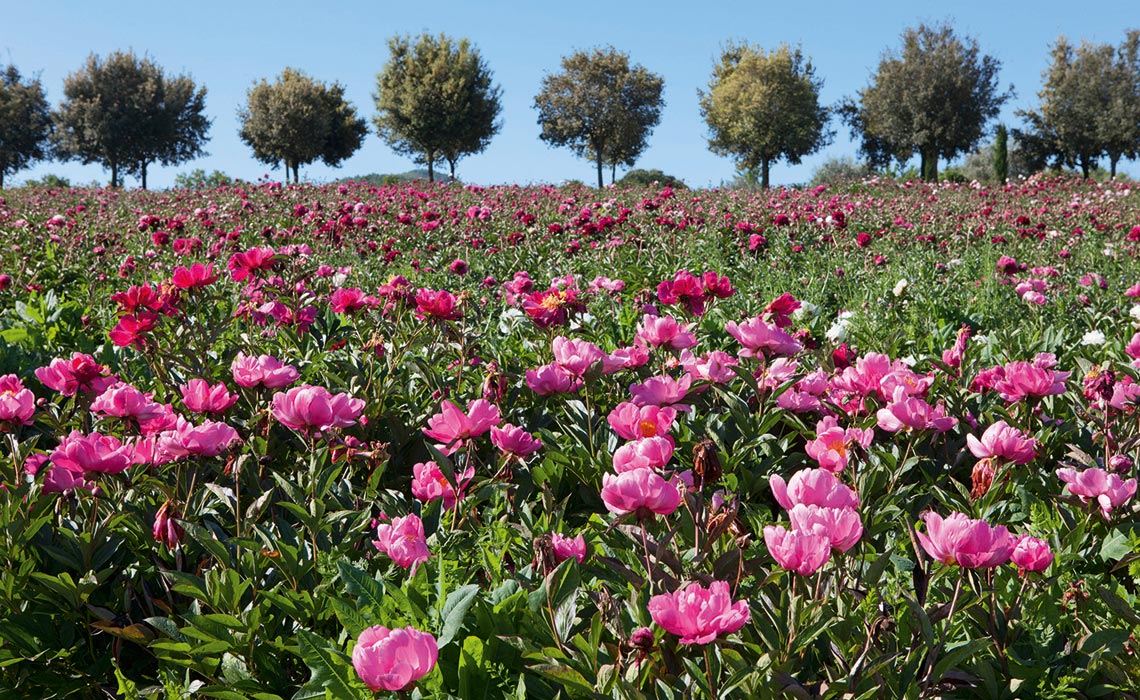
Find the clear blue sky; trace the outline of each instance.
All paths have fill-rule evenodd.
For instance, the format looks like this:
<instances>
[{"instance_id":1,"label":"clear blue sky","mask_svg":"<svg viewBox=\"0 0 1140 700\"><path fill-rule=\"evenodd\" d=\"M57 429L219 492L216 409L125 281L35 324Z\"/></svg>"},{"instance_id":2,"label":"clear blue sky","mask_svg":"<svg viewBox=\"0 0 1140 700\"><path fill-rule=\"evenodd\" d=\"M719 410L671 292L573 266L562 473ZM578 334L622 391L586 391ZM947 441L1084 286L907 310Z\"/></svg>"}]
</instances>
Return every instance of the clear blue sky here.
<instances>
[{"instance_id":1,"label":"clear blue sky","mask_svg":"<svg viewBox=\"0 0 1140 700\"><path fill-rule=\"evenodd\" d=\"M387 38L396 34L442 33L470 39L481 51L503 91L502 130L486 151L459 162L458 177L474 184L557 182L572 178L592 182L592 164L540 142L533 100L544 74L559 70L560 57L575 50L611 44L665 79L666 108L637 167L659 168L696 186L713 186L734 176L734 163L707 151L706 130L699 116L696 91L705 85L724 40L747 40L770 48L782 42L800 46L824 81L822 98L829 105L865 86L883 51L898 46L902 30L919 22L952 21L960 35L976 36L983 50L1002 61L1001 85L1014 84L1017 95L1003 110L1002 120L1014 124L1013 110L1035 106L1050 45L1058 36L1119 44L1126 28L1140 25L1134 2L985 1L947 2L694 2L597 0L492 2L470 0L338 2L146 1L117 2L0 0L0 63L14 62L24 74L39 74L54 105L61 99L63 78L80 67L88 55L129 49L148 55L169 73L186 72L207 89L207 110L213 121L206 156L179 166L152 168L148 180L152 188L170 187L176 174L203 167L252 181L267 172L276 180L283 175L257 162L239 138L236 112L255 80L274 77L289 65L325 81L340 81L359 114L371 122L376 75L388 58ZM402 172L414 167L410 160L396 155L372 132L358 153L336 170L317 164L302 168L302 179L324 181L356 174ZM771 172L774 184L805 182L823 159L856 153L844 126L833 124L838 133L833 145L795 167L780 163ZM14 182L55 172L78 183L107 182L110 175L97 165L50 162L16 174Z\"/></svg>"}]
</instances>

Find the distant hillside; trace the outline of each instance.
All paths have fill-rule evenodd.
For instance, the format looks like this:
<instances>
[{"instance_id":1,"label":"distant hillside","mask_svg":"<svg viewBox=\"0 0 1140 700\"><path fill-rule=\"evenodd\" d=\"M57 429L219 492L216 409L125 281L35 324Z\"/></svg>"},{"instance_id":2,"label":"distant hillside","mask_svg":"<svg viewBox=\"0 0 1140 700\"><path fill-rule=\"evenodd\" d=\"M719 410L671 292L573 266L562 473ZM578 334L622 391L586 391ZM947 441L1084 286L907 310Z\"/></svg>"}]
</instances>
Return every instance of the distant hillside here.
<instances>
[{"instance_id":1,"label":"distant hillside","mask_svg":"<svg viewBox=\"0 0 1140 700\"><path fill-rule=\"evenodd\" d=\"M365 182L376 185L396 184L428 179L428 171L424 169L415 169L403 173L395 174L383 174L373 173L365 175L358 175L340 179L338 182ZM446 183L452 181L448 175L436 172L436 181Z\"/></svg>"}]
</instances>

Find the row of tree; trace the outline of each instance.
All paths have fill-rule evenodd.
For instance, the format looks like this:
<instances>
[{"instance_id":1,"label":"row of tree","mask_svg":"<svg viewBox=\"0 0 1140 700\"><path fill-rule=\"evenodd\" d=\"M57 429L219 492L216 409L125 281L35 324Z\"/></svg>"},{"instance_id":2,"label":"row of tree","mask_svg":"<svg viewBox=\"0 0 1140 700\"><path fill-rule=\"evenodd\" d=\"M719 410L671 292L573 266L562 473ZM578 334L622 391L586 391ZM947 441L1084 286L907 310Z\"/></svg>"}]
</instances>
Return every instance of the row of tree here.
<instances>
[{"instance_id":1,"label":"row of tree","mask_svg":"<svg viewBox=\"0 0 1140 700\"><path fill-rule=\"evenodd\" d=\"M974 148L1013 91L998 89L999 60L981 53L976 39L958 37L949 25L920 25L903 32L901 50L884 54L867 87L832 107L819 102L823 83L802 51L783 45L771 51L746 43L728 43L698 99L713 152L733 157L742 170L757 171L762 187L768 187L770 166L781 159L794 163L828 145L835 134L827 126L836 114L859 140L861 153L871 166L903 165L917 155L924 178L937 179L939 160L952 160ZM201 155L210 123L204 114L205 90L186 75L168 77L152 60L115 52L105 59L92 55L83 68L64 79L64 101L51 111L39 80L23 80L13 65L0 75L0 177L51 156L105 165L116 187L124 174L138 176L144 188L149 164L175 165ZM424 35L414 41L402 36L389 40L390 59L377 77L375 131L397 152L426 167L432 180L437 166L446 162L454 179L457 161L485 149L501 128L501 92L480 53L466 40ZM1012 131L1017 148L1033 165L1079 167L1086 176L1099 159L1107 156L1114 176L1119 160L1140 155L1140 32L1130 30L1120 47L1083 43L1074 49L1062 36L1054 46L1038 109L1018 113L1026 127ZM664 80L617 50L608 47L564 56L560 72L546 75L534 103L543 141L594 161L600 187L605 167L633 166L662 116ZM358 150L369 130L336 82L329 86L289 67L271 83L263 79L248 90L246 104L239 110L240 136L260 162L283 167L298 182L300 166L320 160L334 167Z\"/></svg>"}]
</instances>

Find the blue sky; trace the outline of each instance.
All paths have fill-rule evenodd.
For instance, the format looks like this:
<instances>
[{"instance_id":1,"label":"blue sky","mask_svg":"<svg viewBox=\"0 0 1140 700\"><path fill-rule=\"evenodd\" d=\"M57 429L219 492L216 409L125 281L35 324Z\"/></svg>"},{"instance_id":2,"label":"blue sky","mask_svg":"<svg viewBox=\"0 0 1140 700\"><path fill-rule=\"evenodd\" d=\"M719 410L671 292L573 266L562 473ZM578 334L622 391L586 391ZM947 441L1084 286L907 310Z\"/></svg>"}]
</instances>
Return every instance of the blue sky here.
<instances>
[{"instance_id":1,"label":"blue sky","mask_svg":"<svg viewBox=\"0 0 1140 700\"><path fill-rule=\"evenodd\" d=\"M214 2L105 2L0 0L0 63L14 62L24 74L39 74L53 104L60 102L64 77L81 66L88 55L129 49L148 55L169 73L188 73L207 89L207 110L213 122L206 156L178 166L152 168L148 177L151 188L169 187L178 173L200 168L250 180L283 175L257 162L238 136L237 111L252 83L294 66L325 82L339 81L359 113L371 122L376 75L388 58L387 39L394 34L444 33L470 39L484 56L503 92L502 130L486 151L458 163L459 179L476 184L559 182L571 178L592 182L593 165L540 141L533 101L544 74L557 71L562 56L576 50L611 44L664 78L666 108L637 167L658 168L695 186L714 186L734 176L734 162L707 151L707 132L698 112L697 89L705 86L725 40L747 40L768 48L784 43L800 46L824 81L822 99L829 105L865 86L883 51L898 47L902 30L919 22L951 21L961 35L977 37L983 51L1001 60L1001 85L1014 84L1017 96L1003 108L1002 121L1015 124L1014 109L1035 107L1050 44L1059 36L1118 44L1128 27L1140 25L1140 17L1127 2L1072 3L1055 1L875 2L631 2L583 0L568 2L480 2L473 0L337 2ZM402 172L414 167L410 160L396 155L372 131L358 153L336 170L317 164L302 168L302 180L325 181L356 174ZM825 158L856 154L845 127L833 123L838 135L832 145L795 167L780 162L771 172L774 185L804 182ZM51 162L17 173L12 182L55 172L77 183L106 182L110 175L99 166Z\"/></svg>"}]
</instances>

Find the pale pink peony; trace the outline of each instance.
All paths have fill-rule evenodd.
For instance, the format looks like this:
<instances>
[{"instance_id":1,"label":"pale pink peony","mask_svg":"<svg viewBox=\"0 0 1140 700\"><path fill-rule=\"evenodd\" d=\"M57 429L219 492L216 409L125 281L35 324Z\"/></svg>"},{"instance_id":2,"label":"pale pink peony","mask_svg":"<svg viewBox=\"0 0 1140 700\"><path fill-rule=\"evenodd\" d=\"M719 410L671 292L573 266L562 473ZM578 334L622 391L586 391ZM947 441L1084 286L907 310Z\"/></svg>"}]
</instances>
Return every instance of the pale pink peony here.
<instances>
[{"instance_id":1,"label":"pale pink peony","mask_svg":"<svg viewBox=\"0 0 1140 700\"><path fill-rule=\"evenodd\" d=\"M1015 565L1023 575L1027 572L1042 572L1054 561L1054 556L1047 542L1043 540L1026 535L1021 535L1015 538L1010 558L1011 563Z\"/></svg>"},{"instance_id":2,"label":"pale pink peony","mask_svg":"<svg viewBox=\"0 0 1140 700\"><path fill-rule=\"evenodd\" d=\"M525 374L525 380L528 387L537 394L544 396L556 394L569 394L578 391L583 385L583 380L577 377L558 364L553 363L531 370L527 370Z\"/></svg>"},{"instance_id":3,"label":"pale pink peony","mask_svg":"<svg viewBox=\"0 0 1140 700\"><path fill-rule=\"evenodd\" d=\"M781 567L807 577L814 573L827 562L831 554L831 544L827 536L810 532L790 531L781 526L766 526L763 530L764 541L770 553Z\"/></svg>"},{"instance_id":4,"label":"pale pink peony","mask_svg":"<svg viewBox=\"0 0 1140 700\"><path fill-rule=\"evenodd\" d=\"M179 386L183 399L183 403L188 410L195 413L222 413L232 406L239 398L237 394L230 393L224 383L220 382L212 386L204 379L197 378L189 380L185 385Z\"/></svg>"},{"instance_id":5,"label":"pale pink peony","mask_svg":"<svg viewBox=\"0 0 1140 700\"><path fill-rule=\"evenodd\" d=\"M1004 421L998 421L985 430L980 440L972 435L967 435L967 445L971 453L980 459L993 457L1016 464L1027 464L1035 458L1036 440L1028 438L1019 430L1010 426Z\"/></svg>"},{"instance_id":6,"label":"pale pink peony","mask_svg":"<svg viewBox=\"0 0 1140 700\"><path fill-rule=\"evenodd\" d=\"M738 354L742 357L749 357L769 355L792 355L803 349L801 343L775 325L764 321L760 316L739 324L731 321L726 324L725 329L731 335L744 347Z\"/></svg>"},{"instance_id":7,"label":"pale pink peony","mask_svg":"<svg viewBox=\"0 0 1140 700\"><path fill-rule=\"evenodd\" d=\"M158 450L168 458L175 459L187 456L196 456L211 457L220 455L235 444L242 441L233 427L221 422L206 421L200 425L195 425L180 418L177 427L173 430L162 433L158 438Z\"/></svg>"},{"instance_id":8,"label":"pale pink peony","mask_svg":"<svg viewBox=\"0 0 1140 700\"><path fill-rule=\"evenodd\" d=\"M863 528L858 512L852 508L831 508L812 505L806 505L801 503L794 506L789 512L792 528L796 531L821 535L827 538L832 548L844 553L857 543L861 537Z\"/></svg>"},{"instance_id":9,"label":"pale pink peony","mask_svg":"<svg viewBox=\"0 0 1140 700\"><path fill-rule=\"evenodd\" d=\"M165 413L165 407L153 401L151 394L145 394L132 385L122 382L117 382L107 388L95 398L90 407L92 412L105 416L134 419L141 425L162 417Z\"/></svg>"},{"instance_id":10,"label":"pale pink peony","mask_svg":"<svg viewBox=\"0 0 1140 700\"><path fill-rule=\"evenodd\" d=\"M264 386L272 389L281 388L291 384L299 378L299 372L296 367L285 364L270 355L261 355L257 357L247 356L240 352L232 363L231 368L233 379L239 386L246 387Z\"/></svg>"},{"instance_id":11,"label":"pale pink peony","mask_svg":"<svg viewBox=\"0 0 1140 700\"><path fill-rule=\"evenodd\" d=\"M35 411L35 398L31 391L26 388L15 374L0 376L0 423L6 423L12 425L26 425L30 423Z\"/></svg>"},{"instance_id":12,"label":"pale pink peony","mask_svg":"<svg viewBox=\"0 0 1140 700\"><path fill-rule=\"evenodd\" d=\"M555 363L574 376L581 378L597 363L602 362L606 354L591 342L559 336L552 339L552 347ZM598 365L600 371L601 365Z\"/></svg>"},{"instance_id":13,"label":"pale pink peony","mask_svg":"<svg viewBox=\"0 0 1140 700\"><path fill-rule=\"evenodd\" d=\"M952 565L956 564L965 568L992 568L1008 562L1014 545L1014 540L1004 526L993 526L982 520L972 519L964 513L954 512L944 519L932 511L925 514L926 533L916 532L919 542L930 557L942 563Z\"/></svg>"},{"instance_id":14,"label":"pale pink peony","mask_svg":"<svg viewBox=\"0 0 1140 700\"><path fill-rule=\"evenodd\" d=\"M658 469L667 465L673 456L674 446L672 439L668 437L655 436L638 439L624 444L615 451L613 457L613 465L615 472L621 473L635 469Z\"/></svg>"},{"instance_id":15,"label":"pale pink peony","mask_svg":"<svg viewBox=\"0 0 1140 700\"><path fill-rule=\"evenodd\" d=\"M1137 492L1137 479L1133 478L1125 481L1117 474L1094 467L1078 472L1071 468L1061 468L1056 471L1056 475L1065 483L1067 492L1080 498L1084 504L1095 500L1100 507L1104 518L1108 519L1112 509L1124 504Z\"/></svg>"},{"instance_id":16,"label":"pale pink peony","mask_svg":"<svg viewBox=\"0 0 1140 700\"><path fill-rule=\"evenodd\" d=\"M628 440L634 440L644 437L662 436L668 434L677 413L673 408L653 406L641 406L628 402L623 402L613 409L608 415L607 419L612 429L622 438Z\"/></svg>"},{"instance_id":17,"label":"pale pink peony","mask_svg":"<svg viewBox=\"0 0 1140 700\"><path fill-rule=\"evenodd\" d=\"M688 374L679 379L675 379L667 375L652 376L641 383L631 385L630 390L633 403L639 406L655 405L664 407L669 406L681 412L686 412L690 410L689 406L682 403L689 392L692 380Z\"/></svg>"},{"instance_id":18,"label":"pale pink peony","mask_svg":"<svg viewBox=\"0 0 1140 700\"><path fill-rule=\"evenodd\" d=\"M778 503L785 509L790 510L798 504L813 505L834 508L858 508L860 503L859 497L852 489L841 482L832 472L822 469L804 469L795 473L787 483L778 475L770 476L770 487Z\"/></svg>"},{"instance_id":19,"label":"pale pink peony","mask_svg":"<svg viewBox=\"0 0 1140 700\"><path fill-rule=\"evenodd\" d=\"M311 430L322 432L335 428L342 428L354 425L364 408L364 401L351 397L347 394L331 394L326 388L307 384L274 394L271 401L272 414L282 424L299 432L307 433Z\"/></svg>"},{"instance_id":20,"label":"pale pink peony","mask_svg":"<svg viewBox=\"0 0 1140 700\"><path fill-rule=\"evenodd\" d=\"M393 518L391 522L377 525L377 539L373 541L374 546L399 566L411 569L413 574L417 566L431 557L427 545L423 523L419 517L413 514L405 516Z\"/></svg>"},{"instance_id":21,"label":"pale pink peony","mask_svg":"<svg viewBox=\"0 0 1140 700\"><path fill-rule=\"evenodd\" d=\"M608 510L619 515L636 511L639 518L646 518L652 514L667 515L672 513L680 503L681 497L676 485L650 469L637 469L616 475L604 474L601 496Z\"/></svg>"},{"instance_id":22,"label":"pale pink peony","mask_svg":"<svg viewBox=\"0 0 1140 700\"><path fill-rule=\"evenodd\" d=\"M648 345L655 347L666 346L673 349L681 350L697 346L697 339L691 330L694 324L681 324L674 317L645 315L637 328L636 339Z\"/></svg>"},{"instance_id":23,"label":"pale pink peony","mask_svg":"<svg viewBox=\"0 0 1140 700\"><path fill-rule=\"evenodd\" d=\"M500 426L492 427L490 431L492 444L500 450L508 457L524 458L536 452L542 448L542 442L533 435L520 427L507 423Z\"/></svg>"},{"instance_id":24,"label":"pale pink peony","mask_svg":"<svg viewBox=\"0 0 1140 700\"><path fill-rule=\"evenodd\" d=\"M361 680L373 691L401 691L413 682L426 675L435 667L438 657L438 647L434 636L409 626L401 629L390 629L378 625L364 630L360 635L352 652L353 666Z\"/></svg>"},{"instance_id":25,"label":"pale pink peony","mask_svg":"<svg viewBox=\"0 0 1140 700\"><path fill-rule=\"evenodd\" d=\"M957 425L957 419L946 416L942 405L932 406L921 398L907 395L903 387L896 387L892 402L876 412L878 426L883 430L894 433L905 430L932 430L936 432L945 432Z\"/></svg>"}]
</instances>

